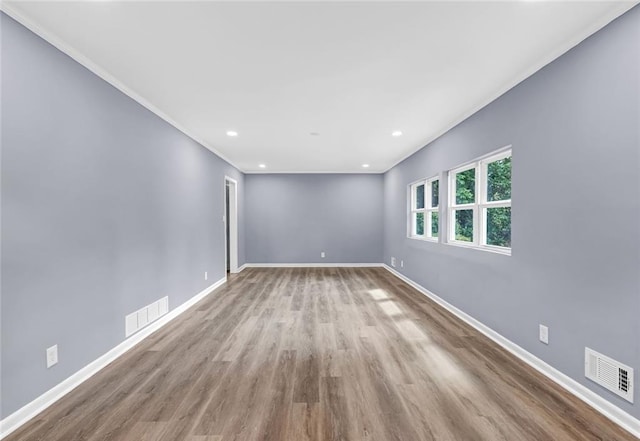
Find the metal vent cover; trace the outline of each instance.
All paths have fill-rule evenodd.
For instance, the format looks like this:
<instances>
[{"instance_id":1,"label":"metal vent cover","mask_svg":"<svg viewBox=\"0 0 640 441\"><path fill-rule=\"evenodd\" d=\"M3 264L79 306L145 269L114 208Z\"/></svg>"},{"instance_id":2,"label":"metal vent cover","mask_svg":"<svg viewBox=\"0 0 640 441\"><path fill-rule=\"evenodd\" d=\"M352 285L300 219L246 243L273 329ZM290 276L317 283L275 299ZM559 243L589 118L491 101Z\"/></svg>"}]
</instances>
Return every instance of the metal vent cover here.
<instances>
[{"instance_id":1,"label":"metal vent cover","mask_svg":"<svg viewBox=\"0 0 640 441\"><path fill-rule=\"evenodd\" d=\"M585 348L585 373L586 377L600 385L633 403L633 369L619 362L597 352L589 348Z\"/></svg>"}]
</instances>

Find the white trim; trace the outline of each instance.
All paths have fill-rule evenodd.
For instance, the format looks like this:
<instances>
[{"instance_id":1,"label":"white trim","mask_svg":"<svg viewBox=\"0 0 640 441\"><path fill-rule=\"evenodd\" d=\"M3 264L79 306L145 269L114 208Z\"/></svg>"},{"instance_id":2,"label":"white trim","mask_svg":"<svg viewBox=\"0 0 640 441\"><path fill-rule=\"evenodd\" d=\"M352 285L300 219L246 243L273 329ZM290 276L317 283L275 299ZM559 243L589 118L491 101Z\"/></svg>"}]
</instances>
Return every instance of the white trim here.
<instances>
[{"instance_id":1,"label":"white trim","mask_svg":"<svg viewBox=\"0 0 640 441\"><path fill-rule=\"evenodd\" d=\"M382 267L385 265L381 263L247 263L242 267L251 268L291 268L296 267L307 268L352 267Z\"/></svg>"},{"instance_id":2,"label":"white trim","mask_svg":"<svg viewBox=\"0 0 640 441\"><path fill-rule=\"evenodd\" d=\"M410 235L406 237L409 239L410 239L428 242L435 243L439 243L439 238L437 237L433 237L417 236L419 235L413 236ZM434 211L432 212L436 212L438 211Z\"/></svg>"},{"instance_id":3,"label":"white trim","mask_svg":"<svg viewBox=\"0 0 640 441\"><path fill-rule=\"evenodd\" d=\"M239 273L243 271L243 270L247 268L247 264L244 264L238 268L237 273Z\"/></svg>"},{"instance_id":4,"label":"white trim","mask_svg":"<svg viewBox=\"0 0 640 441\"><path fill-rule=\"evenodd\" d=\"M455 168L449 170L450 175L451 174L458 174L468 170L475 169L477 166L477 162L479 162L480 158L477 158L473 160Z\"/></svg>"},{"instance_id":5,"label":"white trim","mask_svg":"<svg viewBox=\"0 0 640 441\"><path fill-rule=\"evenodd\" d=\"M335 170L315 171L293 170L241 170L245 174L253 175L270 174L340 174L352 174L375 175L379 175L383 174L388 170L376 170L368 169L366 170Z\"/></svg>"},{"instance_id":6,"label":"white trim","mask_svg":"<svg viewBox=\"0 0 640 441\"><path fill-rule=\"evenodd\" d=\"M225 258L224 267L226 272L227 264L227 236L226 232L227 228L226 222L229 222L229 236L230 242L228 247L229 249L229 273L238 273L238 184L236 180L228 176L225 176L223 188L224 192L224 203L225 211L224 220L225 224L224 226ZM226 193L228 184L229 188L229 205L228 209L230 219L226 219L227 206Z\"/></svg>"},{"instance_id":7,"label":"white trim","mask_svg":"<svg viewBox=\"0 0 640 441\"><path fill-rule=\"evenodd\" d=\"M92 362L32 401L0 421L0 439L4 438L13 432L94 375L156 331L187 310L219 287L226 283L226 278L222 278L168 313L139 332L134 334Z\"/></svg>"},{"instance_id":8,"label":"white trim","mask_svg":"<svg viewBox=\"0 0 640 441\"><path fill-rule=\"evenodd\" d=\"M535 74L540 70L554 61L615 20L630 10L638 4L637 0L630 1L619 1L619 8L613 17L602 17L585 29L583 34L571 38L561 44L556 45L551 52L540 58L539 62L534 63L522 71L521 75L517 76L510 81L506 82L503 87L496 89L496 92L492 94L478 104L454 119L441 130L440 130L420 143L420 147L413 149L386 168L382 173L385 173L392 169L445 134L498 99L512 89Z\"/></svg>"},{"instance_id":9,"label":"white trim","mask_svg":"<svg viewBox=\"0 0 640 441\"><path fill-rule=\"evenodd\" d=\"M493 246L487 245L480 247L475 245L471 242L457 241L450 241L448 242L442 242L444 245L457 247L467 249L483 251L502 255L511 256L511 248Z\"/></svg>"},{"instance_id":10,"label":"white trim","mask_svg":"<svg viewBox=\"0 0 640 441\"><path fill-rule=\"evenodd\" d=\"M627 413L602 397L532 354L474 318L449 303L417 283L385 264L384 268L394 275L408 284L466 323L530 366L596 410L615 423L640 439L640 420Z\"/></svg>"},{"instance_id":11,"label":"white trim","mask_svg":"<svg viewBox=\"0 0 640 441\"><path fill-rule=\"evenodd\" d=\"M432 199L433 183L437 181L440 185L440 174L428 178L424 178L408 184L409 194L409 207L407 227L407 235L408 239L424 240L432 242L440 242L440 227L440 199L438 190L438 206L432 206ZM417 225L414 221L419 213L423 213L423 235L418 235L416 231ZM417 188L422 185L424 187L423 208L417 208ZM437 236L432 236L432 213L438 214L438 229Z\"/></svg>"},{"instance_id":12,"label":"white trim","mask_svg":"<svg viewBox=\"0 0 640 441\"><path fill-rule=\"evenodd\" d=\"M487 244L487 210L494 208L511 208L512 204L511 200L487 201L488 164L503 160L507 158L512 158L512 145L508 145L489 153L488 153L462 165L447 171L448 179L447 240L443 243L485 251L492 251L511 256L511 247L504 247ZM474 202L457 204L456 200L457 192L457 175L472 170L474 171ZM472 241L463 241L456 239L456 212L472 210L473 220L473 234Z\"/></svg>"},{"instance_id":13,"label":"white trim","mask_svg":"<svg viewBox=\"0 0 640 441\"><path fill-rule=\"evenodd\" d=\"M206 148L243 173L244 171L218 150L209 143L197 136L164 112L127 86L106 70L88 57L82 54L63 40L52 33L44 29L19 11L12 7L10 3L0 1L0 9L12 18L56 48L86 68L94 74L114 87L127 96L132 99L199 144Z\"/></svg>"},{"instance_id":14,"label":"white trim","mask_svg":"<svg viewBox=\"0 0 640 441\"><path fill-rule=\"evenodd\" d=\"M456 173L467 170L474 167L478 162L487 160L495 157L499 158L495 160L503 159L506 157L511 156L513 148L513 144L508 144L499 148L483 154L471 160L460 163L445 172L456 172Z\"/></svg>"},{"instance_id":15,"label":"white trim","mask_svg":"<svg viewBox=\"0 0 640 441\"><path fill-rule=\"evenodd\" d=\"M458 125L546 66L631 9L639 2L635 1L620 1L619 10L615 12L614 17L608 16L604 17L585 29L583 34L571 38L563 44L557 46L548 54L522 71L522 74L506 83L494 93L469 110L453 120L442 129L418 144L417 148L411 150L385 168L376 170L330 171L271 171L243 170L212 146L193 135L188 133L184 128L136 93L130 89L90 59L77 51L51 33L46 31L30 19L17 11L9 4L0 0L0 9L36 34L133 99L188 136L208 149L245 174L384 174L415 154Z\"/></svg>"}]
</instances>

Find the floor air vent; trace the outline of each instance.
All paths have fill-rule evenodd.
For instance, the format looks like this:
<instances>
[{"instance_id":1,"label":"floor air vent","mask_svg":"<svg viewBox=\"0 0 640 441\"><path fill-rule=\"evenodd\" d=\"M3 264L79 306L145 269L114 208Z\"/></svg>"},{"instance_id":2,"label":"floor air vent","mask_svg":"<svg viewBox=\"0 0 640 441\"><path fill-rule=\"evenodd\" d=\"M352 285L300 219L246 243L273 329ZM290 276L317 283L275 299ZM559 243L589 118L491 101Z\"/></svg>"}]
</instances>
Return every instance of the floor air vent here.
<instances>
[{"instance_id":1,"label":"floor air vent","mask_svg":"<svg viewBox=\"0 0 640 441\"><path fill-rule=\"evenodd\" d=\"M588 348L585 349L585 373L586 377L633 403L633 369L599 353Z\"/></svg>"}]
</instances>

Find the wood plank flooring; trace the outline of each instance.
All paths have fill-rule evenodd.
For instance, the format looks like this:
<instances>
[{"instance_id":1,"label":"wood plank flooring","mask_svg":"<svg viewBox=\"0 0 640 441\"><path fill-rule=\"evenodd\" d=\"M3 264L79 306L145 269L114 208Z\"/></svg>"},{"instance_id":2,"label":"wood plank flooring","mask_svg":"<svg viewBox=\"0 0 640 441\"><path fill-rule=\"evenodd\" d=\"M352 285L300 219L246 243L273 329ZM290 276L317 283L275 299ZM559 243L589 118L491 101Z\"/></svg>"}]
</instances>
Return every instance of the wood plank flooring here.
<instances>
[{"instance_id":1,"label":"wood plank flooring","mask_svg":"<svg viewBox=\"0 0 640 441\"><path fill-rule=\"evenodd\" d=\"M632 440L636 439L383 269L379 268L307 268L263 269L253 268L236 275L224 286L154 334L6 439L10 441L55 440L209 441L402 440L408 441L437 440L554 440Z\"/></svg>"}]
</instances>

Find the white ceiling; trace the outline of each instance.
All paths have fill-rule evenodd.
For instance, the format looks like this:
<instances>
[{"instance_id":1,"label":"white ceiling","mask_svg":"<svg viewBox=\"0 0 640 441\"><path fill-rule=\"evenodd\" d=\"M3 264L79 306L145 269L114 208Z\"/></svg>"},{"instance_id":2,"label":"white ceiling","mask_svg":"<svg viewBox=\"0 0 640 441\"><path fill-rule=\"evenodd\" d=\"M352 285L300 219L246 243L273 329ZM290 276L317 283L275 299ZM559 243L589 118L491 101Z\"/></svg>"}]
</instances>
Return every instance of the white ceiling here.
<instances>
[{"instance_id":1,"label":"white ceiling","mask_svg":"<svg viewBox=\"0 0 640 441\"><path fill-rule=\"evenodd\" d=\"M82 63L245 172L384 172L633 6L637 2L543 2L529 1L499 2L254 2L27 2L5 1L2 9ZM233 129L240 134L232 139L225 133ZM404 132L402 137L390 136L395 129Z\"/></svg>"}]
</instances>

